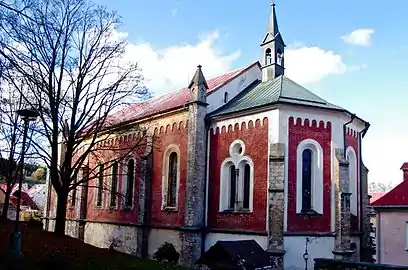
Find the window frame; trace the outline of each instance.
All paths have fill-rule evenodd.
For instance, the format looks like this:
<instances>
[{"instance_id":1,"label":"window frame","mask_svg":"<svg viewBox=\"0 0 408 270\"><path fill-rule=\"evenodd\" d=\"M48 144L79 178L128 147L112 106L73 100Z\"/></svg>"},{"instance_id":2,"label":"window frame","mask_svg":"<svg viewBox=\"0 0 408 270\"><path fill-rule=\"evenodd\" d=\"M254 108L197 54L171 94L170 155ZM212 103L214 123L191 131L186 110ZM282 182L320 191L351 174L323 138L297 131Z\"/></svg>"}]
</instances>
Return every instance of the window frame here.
<instances>
[{"instance_id":1,"label":"window frame","mask_svg":"<svg viewBox=\"0 0 408 270\"><path fill-rule=\"evenodd\" d=\"M96 183L95 187L96 191L95 200L95 207L99 209L102 209L104 205L104 189L105 173L104 175L105 169L105 165L104 163L100 163L96 166L99 167L96 179ZM100 197L100 204L98 204L99 200L99 195Z\"/></svg>"},{"instance_id":2,"label":"window frame","mask_svg":"<svg viewBox=\"0 0 408 270\"><path fill-rule=\"evenodd\" d=\"M109 190L109 199L107 202L109 210L110 209L118 209L119 205L118 197L119 187L119 165L120 165L118 161L112 161L112 163L110 167L110 174L109 181L110 179ZM115 186L116 191L114 192L117 194L112 194L113 188L114 174L115 162L117 167L116 176L116 188ZM115 197L115 205L112 204L113 200L112 195L116 196Z\"/></svg>"},{"instance_id":3,"label":"window frame","mask_svg":"<svg viewBox=\"0 0 408 270\"><path fill-rule=\"evenodd\" d=\"M356 152L352 146L348 146L346 149L346 156L347 160L349 163L349 192L351 193L350 200L350 211L352 215L357 216L358 216L359 207L358 206L358 168L357 163L358 165Z\"/></svg>"},{"instance_id":4,"label":"window frame","mask_svg":"<svg viewBox=\"0 0 408 270\"><path fill-rule=\"evenodd\" d=\"M254 176L254 164L251 158L247 155L245 155L245 143L241 140L234 140L229 147L229 156L222 163L220 169L220 189L219 208L219 212L248 213L252 213L253 211ZM231 191L233 191L231 184L231 166L235 166L236 171L238 168L238 177L236 178L235 199L235 203L233 209L231 206ZM245 169L246 164L249 166L249 173L248 208L244 208L244 201L245 189L244 185Z\"/></svg>"},{"instance_id":5,"label":"window frame","mask_svg":"<svg viewBox=\"0 0 408 270\"><path fill-rule=\"evenodd\" d=\"M164 152L163 157L162 181L162 202L161 209L169 211L178 211L179 203L180 176L180 151L178 146L174 144L170 144ZM177 156L176 182L175 197L175 205L168 205L169 177L169 167L170 157L172 153L175 153Z\"/></svg>"},{"instance_id":6,"label":"window frame","mask_svg":"<svg viewBox=\"0 0 408 270\"><path fill-rule=\"evenodd\" d=\"M323 156L323 150L320 144L316 140L310 139L305 139L299 143L296 152L296 214L314 214L323 215L323 171L324 167ZM311 209L302 209L303 205L303 151L309 148L312 152L311 185Z\"/></svg>"},{"instance_id":7,"label":"window frame","mask_svg":"<svg viewBox=\"0 0 408 270\"><path fill-rule=\"evenodd\" d=\"M135 198L136 180L137 182L136 168L137 164L136 159L132 156L130 156L123 160L122 165L122 169L121 188L124 199L122 202L122 209L127 210L133 210L136 202ZM128 195L129 173L128 169L129 167L129 163L132 159L133 161L133 187L131 193L132 202L130 206L127 204L128 200Z\"/></svg>"}]
</instances>

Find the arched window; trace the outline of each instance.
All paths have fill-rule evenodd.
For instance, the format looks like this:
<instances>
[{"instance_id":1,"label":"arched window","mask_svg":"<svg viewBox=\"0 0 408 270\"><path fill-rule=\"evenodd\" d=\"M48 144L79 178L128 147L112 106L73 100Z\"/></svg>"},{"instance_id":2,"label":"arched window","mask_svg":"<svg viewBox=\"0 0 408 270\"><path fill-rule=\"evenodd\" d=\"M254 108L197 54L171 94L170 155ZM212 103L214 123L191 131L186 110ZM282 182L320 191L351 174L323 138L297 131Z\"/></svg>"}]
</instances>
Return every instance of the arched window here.
<instances>
[{"instance_id":1,"label":"arched window","mask_svg":"<svg viewBox=\"0 0 408 270\"><path fill-rule=\"evenodd\" d=\"M173 210L177 209L178 205L178 194L180 178L180 162L179 160L180 156L178 147L174 145L170 145L164 155L163 169L163 173L162 190L163 194L162 201L162 209L166 209Z\"/></svg>"},{"instance_id":2,"label":"arched window","mask_svg":"<svg viewBox=\"0 0 408 270\"><path fill-rule=\"evenodd\" d=\"M176 207L177 186L177 158L177 154L176 152L172 152L169 157L169 161L168 182L168 191L167 202L167 206L174 207Z\"/></svg>"},{"instance_id":3,"label":"arched window","mask_svg":"<svg viewBox=\"0 0 408 270\"><path fill-rule=\"evenodd\" d=\"M117 205L117 197L118 179L118 163L116 162L114 162L112 166L111 181L111 190L110 203L110 207L116 207Z\"/></svg>"},{"instance_id":4,"label":"arched window","mask_svg":"<svg viewBox=\"0 0 408 270\"><path fill-rule=\"evenodd\" d=\"M103 191L104 173L104 164L100 164L99 167L98 177L97 186L96 207L102 207Z\"/></svg>"},{"instance_id":5,"label":"arched window","mask_svg":"<svg viewBox=\"0 0 408 270\"><path fill-rule=\"evenodd\" d=\"M230 156L226 159L224 161L221 166L220 183L220 211L252 211L253 205L253 163L250 157L245 155L245 144L240 140L235 140L230 147Z\"/></svg>"},{"instance_id":6,"label":"arched window","mask_svg":"<svg viewBox=\"0 0 408 270\"><path fill-rule=\"evenodd\" d=\"M224 95L224 103L227 103L228 101L228 92L225 92Z\"/></svg>"},{"instance_id":7,"label":"arched window","mask_svg":"<svg viewBox=\"0 0 408 270\"><path fill-rule=\"evenodd\" d=\"M278 49L277 52L277 64L282 66L283 62L283 53L281 49Z\"/></svg>"},{"instance_id":8,"label":"arched window","mask_svg":"<svg viewBox=\"0 0 408 270\"><path fill-rule=\"evenodd\" d=\"M268 65L272 64L272 59L271 50L269 47L267 50L266 48L265 55L265 65Z\"/></svg>"},{"instance_id":9,"label":"arched window","mask_svg":"<svg viewBox=\"0 0 408 270\"><path fill-rule=\"evenodd\" d=\"M349 187L351 195L350 198L350 210L351 214L357 216L358 212L358 195L357 166L357 157L354 148L350 146L346 148L346 156L347 160L349 163Z\"/></svg>"},{"instance_id":10,"label":"arched window","mask_svg":"<svg viewBox=\"0 0 408 270\"><path fill-rule=\"evenodd\" d=\"M312 150L308 149L304 149L302 155L302 210L306 211L312 209L312 200L311 202L312 196L312 154L313 156Z\"/></svg>"},{"instance_id":11,"label":"arched window","mask_svg":"<svg viewBox=\"0 0 408 270\"><path fill-rule=\"evenodd\" d=\"M245 209L249 209L250 203L250 166L249 164L245 164L244 167L244 179L243 183L244 187L243 194L244 198L243 199L243 208Z\"/></svg>"},{"instance_id":12,"label":"arched window","mask_svg":"<svg viewBox=\"0 0 408 270\"><path fill-rule=\"evenodd\" d=\"M133 206L134 192L134 188L135 168L135 163L134 159L130 159L127 161L126 170L126 195L125 206L127 207L131 207Z\"/></svg>"},{"instance_id":13,"label":"arched window","mask_svg":"<svg viewBox=\"0 0 408 270\"><path fill-rule=\"evenodd\" d=\"M296 189L296 209L297 213L315 213L323 214L323 149L317 141L310 139L306 139L299 143L297 148Z\"/></svg>"},{"instance_id":14,"label":"arched window","mask_svg":"<svg viewBox=\"0 0 408 270\"><path fill-rule=\"evenodd\" d=\"M76 204L77 194L77 187L76 187L71 190L71 203L70 207L73 208L75 208ZM72 183L73 186L77 184L79 175L78 177L79 171L73 180Z\"/></svg>"},{"instance_id":15,"label":"arched window","mask_svg":"<svg viewBox=\"0 0 408 270\"><path fill-rule=\"evenodd\" d=\"M235 208L236 198L237 188L236 190L237 180L236 182L237 176L236 178L237 173L236 169L234 165L231 165L229 168L229 182L230 180L229 187L229 209L233 209Z\"/></svg>"}]
</instances>

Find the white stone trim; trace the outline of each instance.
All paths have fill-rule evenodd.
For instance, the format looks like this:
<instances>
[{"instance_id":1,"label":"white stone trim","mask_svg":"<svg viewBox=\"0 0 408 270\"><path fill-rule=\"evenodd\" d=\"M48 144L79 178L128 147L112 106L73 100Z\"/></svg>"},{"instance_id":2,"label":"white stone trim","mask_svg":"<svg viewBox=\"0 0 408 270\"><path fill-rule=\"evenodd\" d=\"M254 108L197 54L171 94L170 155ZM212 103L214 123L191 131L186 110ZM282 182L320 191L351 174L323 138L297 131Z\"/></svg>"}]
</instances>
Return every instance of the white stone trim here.
<instances>
[{"instance_id":1,"label":"white stone trim","mask_svg":"<svg viewBox=\"0 0 408 270\"><path fill-rule=\"evenodd\" d=\"M312 139L306 139L299 143L297 148L297 152L296 189L296 212L301 214L302 206L302 154L305 149L309 149L313 152L312 159L312 195L311 193L312 201L312 210L313 210L320 214L323 214L323 150L320 144L316 141Z\"/></svg>"},{"instance_id":2,"label":"white stone trim","mask_svg":"<svg viewBox=\"0 0 408 270\"><path fill-rule=\"evenodd\" d=\"M222 212L227 210L240 211L242 210L252 212L253 210L253 203L254 181L254 164L251 158L245 155L245 143L241 140L236 140L231 143L229 150L230 156L223 161L221 165L220 174L220 190L219 211ZM235 205L234 209L230 209L229 206L230 191L231 191L229 180L230 180L229 173L230 173L229 169L233 164L235 167L240 169L240 174L237 183L238 202L239 201L241 205L243 203L244 189L244 167L247 163L250 167L250 179L249 202L249 209L241 209L239 206ZM241 146L242 150L243 151L237 152L237 146Z\"/></svg>"},{"instance_id":3,"label":"white stone trim","mask_svg":"<svg viewBox=\"0 0 408 270\"><path fill-rule=\"evenodd\" d=\"M349 163L349 186L351 195L350 198L350 208L351 214L357 216L358 212L358 195L357 174L357 156L355 151L353 147L352 146L348 146L346 150L346 156Z\"/></svg>"},{"instance_id":4,"label":"white stone trim","mask_svg":"<svg viewBox=\"0 0 408 270\"><path fill-rule=\"evenodd\" d=\"M134 210L135 198L136 170L136 161L135 157L131 156L127 156L122 162L121 171L122 169L121 180L121 191L123 199L120 201L122 201L121 205L122 209L129 210ZM126 203L127 197L126 199L127 191L127 178L128 162L133 159L134 164L134 168L133 173L134 177L134 181L132 193L132 206L127 206Z\"/></svg>"},{"instance_id":5,"label":"white stone trim","mask_svg":"<svg viewBox=\"0 0 408 270\"><path fill-rule=\"evenodd\" d=\"M163 159L162 180L162 205L161 209L163 210L167 209L170 210L177 210L178 208L179 195L180 181L180 150L177 144L172 144L168 146L164 152ZM173 153L174 151L177 155L177 175L176 196L176 206L174 207L167 206L167 202L166 197L167 199L168 185L168 178L167 180L169 169L169 158L171 153Z\"/></svg>"}]
</instances>

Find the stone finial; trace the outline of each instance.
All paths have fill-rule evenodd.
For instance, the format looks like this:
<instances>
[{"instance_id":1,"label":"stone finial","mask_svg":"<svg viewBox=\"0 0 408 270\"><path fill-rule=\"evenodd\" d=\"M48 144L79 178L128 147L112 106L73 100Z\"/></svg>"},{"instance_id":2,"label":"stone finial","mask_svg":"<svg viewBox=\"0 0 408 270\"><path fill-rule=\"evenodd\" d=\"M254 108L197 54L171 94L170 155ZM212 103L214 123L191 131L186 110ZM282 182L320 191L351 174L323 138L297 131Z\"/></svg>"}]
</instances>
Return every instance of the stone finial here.
<instances>
[{"instance_id":1,"label":"stone finial","mask_svg":"<svg viewBox=\"0 0 408 270\"><path fill-rule=\"evenodd\" d=\"M198 64L197 69L188 87L190 89L195 86L197 87L202 85L207 89L209 88L207 84L206 80L204 76L201 68L203 67L200 64L199 66Z\"/></svg>"},{"instance_id":2,"label":"stone finial","mask_svg":"<svg viewBox=\"0 0 408 270\"><path fill-rule=\"evenodd\" d=\"M403 181L408 181L408 162L404 162L400 169L403 171Z\"/></svg>"},{"instance_id":3,"label":"stone finial","mask_svg":"<svg viewBox=\"0 0 408 270\"><path fill-rule=\"evenodd\" d=\"M195 73L188 87L190 90L190 94L191 94L190 98L190 102L199 102L206 103L207 89L209 89L208 85L202 71L202 66L198 65Z\"/></svg>"}]
</instances>

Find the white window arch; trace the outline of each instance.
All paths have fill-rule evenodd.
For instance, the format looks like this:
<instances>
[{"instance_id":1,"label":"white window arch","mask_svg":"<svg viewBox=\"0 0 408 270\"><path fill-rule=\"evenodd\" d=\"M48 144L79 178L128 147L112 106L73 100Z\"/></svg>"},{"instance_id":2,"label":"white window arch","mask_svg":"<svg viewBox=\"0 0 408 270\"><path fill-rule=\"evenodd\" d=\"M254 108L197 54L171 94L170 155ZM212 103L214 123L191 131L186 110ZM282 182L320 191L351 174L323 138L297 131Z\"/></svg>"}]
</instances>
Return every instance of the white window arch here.
<instances>
[{"instance_id":1,"label":"white window arch","mask_svg":"<svg viewBox=\"0 0 408 270\"><path fill-rule=\"evenodd\" d=\"M180 151L177 145L172 144L168 146L164 153L163 160L162 186L162 209L177 210L178 206L179 191L180 181Z\"/></svg>"},{"instance_id":2,"label":"white window arch","mask_svg":"<svg viewBox=\"0 0 408 270\"><path fill-rule=\"evenodd\" d=\"M122 171L122 193L123 201L122 199L124 209L133 209L134 207L134 198L136 183L136 162L135 158L131 157L127 157L127 158L123 160Z\"/></svg>"},{"instance_id":3,"label":"white window arch","mask_svg":"<svg viewBox=\"0 0 408 270\"><path fill-rule=\"evenodd\" d=\"M357 179L357 157L354 148L350 146L348 146L346 150L346 156L347 160L349 163L349 187L351 195L350 198L350 208L351 214L357 216L358 206L358 200Z\"/></svg>"},{"instance_id":4,"label":"white window arch","mask_svg":"<svg viewBox=\"0 0 408 270\"><path fill-rule=\"evenodd\" d=\"M306 139L299 143L297 150L297 154L296 158L297 162L296 179L296 213L307 213L315 212L319 214L323 214L323 150L320 144L316 141L312 139Z\"/></svg>"},{"instance_id":5,"label":"white window arch","mask_svg":"<svg viewBox=\"0 0 408 270\"><path fill-rule=\"evenodd\" d=\"M246 211L253 212L253 185L254 165L252 159L248 156L245 155L245 143L241 140L236 140L229 146L229 157L225 159L221 165L220 180L220 196L219 211Z\"/></svg>"}]
</instances>

